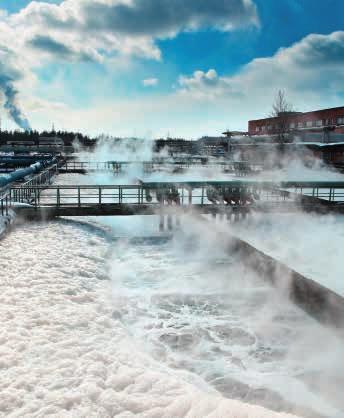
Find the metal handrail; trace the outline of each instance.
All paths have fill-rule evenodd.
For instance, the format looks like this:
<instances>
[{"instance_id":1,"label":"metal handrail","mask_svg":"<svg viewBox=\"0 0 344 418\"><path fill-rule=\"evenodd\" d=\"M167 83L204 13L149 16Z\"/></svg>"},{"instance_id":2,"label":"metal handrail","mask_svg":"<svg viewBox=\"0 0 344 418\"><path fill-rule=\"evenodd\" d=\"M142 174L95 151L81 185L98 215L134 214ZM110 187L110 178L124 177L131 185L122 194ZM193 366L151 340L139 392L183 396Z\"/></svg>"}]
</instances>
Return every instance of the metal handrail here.
<instances>
[{"instance_id":1,"label":"metal handrail","mask_svg":"<svg viewBox=\"0 0 344 418\"><path fill-rule=\"evenodd\" d=\"M10 189L6 186L5 188L0 189L0 215L3 216L8 216L9 214L9 210L11 206L12 203L11 198L11 193Z\"/></svg>"},{"instance_id":2,"label":"metal handrail","mask_svg":"<svg viewBox=\"0 0 344 418\"><path fill-rule=\"evenodd\" d=\"M122 170L122 168L131 165L141 165L145 171L163 167L164 166L168 167L170 166L184 168L193 166L197 167L201 166L218 167L236 172L244 172L257 171L257 169L261 169L263 165L259 163L252 163L244 161L240 161L236 162L232 161L208 161L181 159L166 159L162 160L142 161L100 161L102 162L94 161L67 161L60 165L60 170L99 171L104 171L102 170L118 172Z\"/></svg>"}]
</instances>

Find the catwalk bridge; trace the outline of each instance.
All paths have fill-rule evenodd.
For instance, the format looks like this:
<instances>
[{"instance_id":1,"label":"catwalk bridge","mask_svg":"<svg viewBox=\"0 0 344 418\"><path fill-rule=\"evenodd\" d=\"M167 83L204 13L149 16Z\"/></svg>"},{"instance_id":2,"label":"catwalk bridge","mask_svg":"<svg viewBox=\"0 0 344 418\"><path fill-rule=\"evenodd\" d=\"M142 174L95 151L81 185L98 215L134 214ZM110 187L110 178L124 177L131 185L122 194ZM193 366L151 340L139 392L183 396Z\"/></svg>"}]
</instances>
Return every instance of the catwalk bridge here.
<instances>
[{"instance_id":1,"label":"catwalk bridge","mask_svg":"<svg viewBox=\"0 0 344 418\"><path fill-rule=\"evenodd\" d=\"M272 212L283 213L302 210L308 211L344 213L344 182L283 182L234 180L230 181L171 182L142 183L135 185L36 185L32 184L11 186L1 198L1 211L14 205L17 211L29 218L45 218L63 216L117 216L140 215L165 215L194 211L199 213L227 215L228 219L244 217L253 212Z\"/></svg>"},{"instance_id":2,"label":"catwalk bridge","mask_svg":"<svg viewBox=\"0 0 344 418\"><path fill-rule=\"evenodd\" d=\"M59 164L59 173L78 173L83 174L95 172L109 172L114 174L118 174L126 172L131 168L136 167L140 169L144 173L150 173L165 170L170 170L176 172L188 169L193 167L198 168L206 167L216 169L228 173L232 173L238 176L243 176L260 172L263 168L263 164L240 161L225 161L210 159L203 157L181 157L179 158L161 158L150 161L108 161L104 162L88 161L80 161L68 160Z\"/></svg>"}]
</instances>

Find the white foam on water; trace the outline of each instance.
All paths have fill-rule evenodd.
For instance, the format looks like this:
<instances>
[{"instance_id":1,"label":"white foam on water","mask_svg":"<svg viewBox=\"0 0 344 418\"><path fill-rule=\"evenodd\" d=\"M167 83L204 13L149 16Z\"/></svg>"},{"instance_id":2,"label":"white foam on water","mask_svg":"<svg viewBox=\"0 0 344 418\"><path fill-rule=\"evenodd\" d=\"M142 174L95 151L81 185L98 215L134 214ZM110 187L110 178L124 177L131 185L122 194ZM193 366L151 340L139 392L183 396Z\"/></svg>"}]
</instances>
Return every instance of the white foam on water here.
<instances>
[{"instance_id":1,"label":"white foam on water","mask_svg":"<svg viewBox=\"0 0 344 418\"><path fill-rule=\"evenodd\" d=\"M188 227L184 222L183 233L176 234L172 243L153 245L149 242L135 246L130 242L114 247L111 266L115 302L120 308L116 314L153 355L157 359L176 369L186 369L200 376L209 384L228 397L262 404L274 409L291 410L305 416L336 416L344 407L341 403L339 394L333 395L336 400L332 406L332 394L328 394L326 388L313 392L309 385L310 376L321 387L324 376L340 377L342 373L341 362L342 343L327 330L289 303L250 271L245 270L240 260L233 260L225 253L221 242L217 242L216 233L212 234L204 227L198 225L200 235L184 236ZM324 346L319 350L316 345L320 338ZM323 350L327 350L325 361Z\"/></svg>"},{"instance_id":2,"label":"white foam on water","mask_svg":"<svg viewBox=\"0 0 344 418\"><path fill-rule=\"evenodd\" d=\"M109 258L109 244L104 231L98 231L91 225L61 221L47 224L31 224L17 229L0 242L1 260L1 298L0 311L2 320L0 327L0 416L17 417L21 416L34 417L52 416L57 417L176 417L286 417L291 415L274 413L261 407L226 399L194 374L176 370L153 358L143 346L141 340L130 334L116 313L124 304L113 298L114 292L113 283L107 280L106 262Z\"/></svg>"},{"instance_id":3,"label":"white foam on water","mask_svg":"<svg viewBox=\"0 0 344 418\"><path fill-rule=\"evenodd\" d=\"M21 226L0 242L1 296L0 312L3 320L0 326L0 416L113 417L230 417L285 417L293 415L273 412L256 404L305 416L340 417L344 408L333 377L342 375L341 361L342 343L326 329L317 324L305 314L282 299L258 277L226 254L214 227L209 228L185 217L183 224L183 232L176 233L172 241L136 240L125 239L113 241L112 236L158 235L156 217L84 219L84 223L65 221ZM58 183L73 184L106 182L113 183L113 179L103 176L59 176Z\"/></svg>"}]
</instances>

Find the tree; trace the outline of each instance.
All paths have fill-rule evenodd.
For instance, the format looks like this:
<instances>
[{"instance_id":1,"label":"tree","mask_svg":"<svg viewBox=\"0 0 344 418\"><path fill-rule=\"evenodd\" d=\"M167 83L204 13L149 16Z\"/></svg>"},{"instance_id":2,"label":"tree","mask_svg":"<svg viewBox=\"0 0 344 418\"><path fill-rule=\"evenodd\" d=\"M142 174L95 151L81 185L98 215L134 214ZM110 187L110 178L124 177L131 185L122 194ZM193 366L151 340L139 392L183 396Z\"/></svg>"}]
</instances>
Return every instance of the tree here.
<instances>
[{"instance_id":1,"label":"tree","mask_svg":"<svg viewBox=\"0 0 344 418\"><path fill-rule=\"evenodd\" d=\"M285 91L283 90L278 90L277 94L276 94L275 98L270 115L271 118L275 118L276 122L274 131L277 133L279 142L284 143L290 130L290 118L291 114L295 112L293 106L287 101Z\"/></svg>"}]
</instances>

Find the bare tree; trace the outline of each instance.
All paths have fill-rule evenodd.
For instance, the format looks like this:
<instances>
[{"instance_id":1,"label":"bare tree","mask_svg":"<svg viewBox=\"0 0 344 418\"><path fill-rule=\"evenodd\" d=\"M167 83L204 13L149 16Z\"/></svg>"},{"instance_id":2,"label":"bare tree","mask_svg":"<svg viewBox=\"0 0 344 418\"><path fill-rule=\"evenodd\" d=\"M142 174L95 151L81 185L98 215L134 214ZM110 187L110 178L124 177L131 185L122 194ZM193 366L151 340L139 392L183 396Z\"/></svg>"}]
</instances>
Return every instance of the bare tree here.
<instances>
[{"instance_id":1,"label":"bare tree","mask_svg":"<svg viewBox=\"0 0 344 418\"><path fill-rule=\"evenodd\" d=\"M290 114L295 111L292 105L287 100L286 95L284 90L278 90L277 94L276 94L274 102L272 106L272 110L269 116L276 119L276 122L274 131L277 133L279 142L284 143L287 137L289 131L290 119Z\"/></svg>"}]
</instances>

